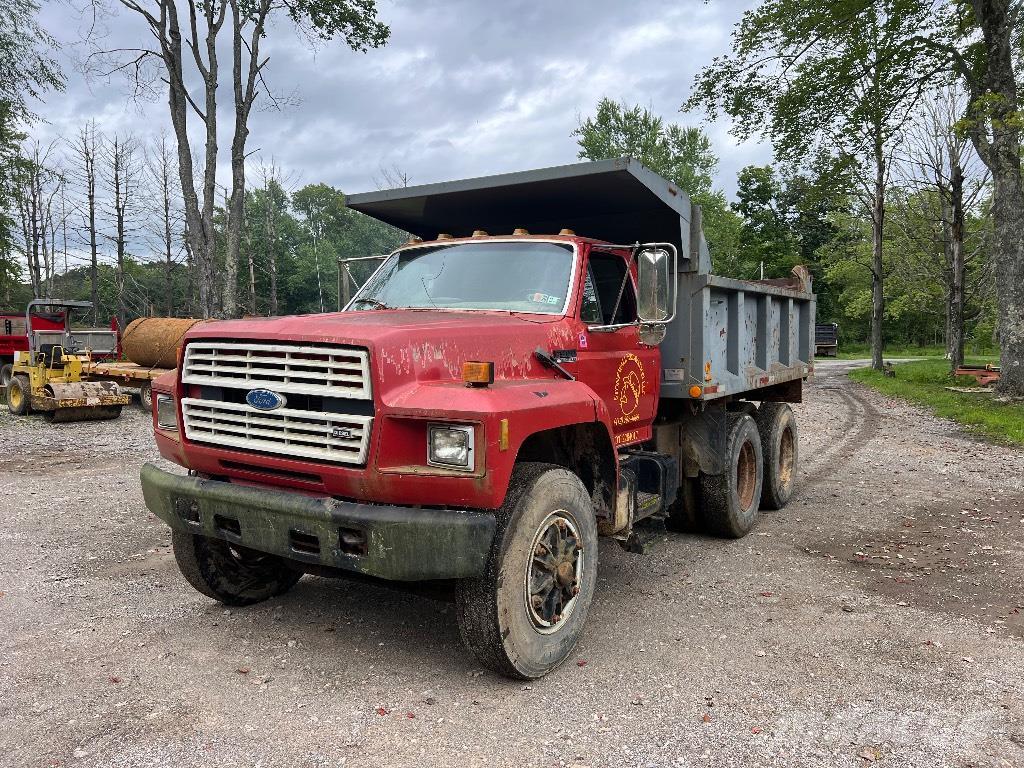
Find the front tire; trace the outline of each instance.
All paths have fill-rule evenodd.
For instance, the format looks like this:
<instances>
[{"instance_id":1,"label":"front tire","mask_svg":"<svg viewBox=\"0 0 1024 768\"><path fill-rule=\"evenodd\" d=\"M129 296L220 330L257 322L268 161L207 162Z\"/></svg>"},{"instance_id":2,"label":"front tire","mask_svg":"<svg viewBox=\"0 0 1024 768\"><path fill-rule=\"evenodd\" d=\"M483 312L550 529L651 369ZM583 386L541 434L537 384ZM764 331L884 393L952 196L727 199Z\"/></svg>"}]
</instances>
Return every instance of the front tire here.
<instances>
[{"instance_id":1,"label":"front tire","mask_svg":"<svg viewBox=\"0 0 1024 768\"><path fill-rule=\"evenodd\" d=\"M183 576L199 592L230 606L250 605L285 593L295 585L303 574L288 567L283 559L277 556L230 544L226 541L177 531L172 531L172 545L176 561Z\"/></svg>"},{"instance_id":2,"label":"front tire","mask_svg":"<svg viewBox=\"0 0 1024 768\"><path fill-rule=\"evenodd\" d=\"M760 436L764 461L764 473L761 505L762 509L777 510L784 508L791 498L795 490L798 455L798 432L796 418L790 406L785 403L764 402L760 407L755 418Z\"/></svg>"},{"instance_id":3,"label":"front tire","mask_svg":"<svg viewBox=\"0 0 1024 768\"><path fill-rule=\"evenodd\" d=\"M596 587L598 534L592 500L580 479L568 470L548 464L522 463L515 467L503 507L496 512L496 532L484 574L480 578L460 580L455 590L458 623L463 640L482 665L505 676L520 679L535 679L545 675L569 657L579 640Z\"/></svg>"},{"instance_id":4,"label":"front tire","mask_svg":"<svg viewBox=\"0 0 1024 768\"><path fill-rule=\"evenodd\" d=\"M13 375L7 387L6 395L9 412L13 415L18 416L23 416L29 413L30 409L30 385L29 378L23 374Z\"/></svg>"},{"instance_id":5,"label":"front tire","mask_svg":"<svg viewBox=\"0 0 1024 768\"><path fill-rule=\"evenodd\" d=\"M761 498L763 479L763 463L761 443L756 424L751 416L745 413L729 413L725 461L725 473L718 475L701 475L702 501L702 512L705 524L710 533L727 538L741 538L752 530L756 522Z\"/></svg>"}]
</instances>

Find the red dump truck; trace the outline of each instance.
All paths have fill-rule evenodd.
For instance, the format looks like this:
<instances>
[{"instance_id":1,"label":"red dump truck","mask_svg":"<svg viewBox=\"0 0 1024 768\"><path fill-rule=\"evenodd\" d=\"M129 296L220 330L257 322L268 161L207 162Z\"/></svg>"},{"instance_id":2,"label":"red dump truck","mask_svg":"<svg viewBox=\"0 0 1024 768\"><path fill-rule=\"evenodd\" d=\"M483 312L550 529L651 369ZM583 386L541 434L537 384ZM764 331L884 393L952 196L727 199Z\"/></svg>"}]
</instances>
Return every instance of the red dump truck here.
<instances>
[{"instance_id":1,"label":"red dump truck","mask_svg":"<svg viewBox=\"0 0 1024 768\"><path fill-rule=\"evenodd\" d=\"M790 280L745 282L712 275L698 209L680 189L631 159L620 159L352 196L349 206L412 233L338 313L222 322L193 328L184 338L177 372L154 381L156 441L161 455L190 471L180 475L146 464L141 476L147 506L173 529L173 550L183 575L198 591L232 606L252 603L285 593L304 574L359 574L397 581L450 580L461 636L482 664L513 678L541 677L567 657L579 638L595 591L599 535L641 552L644 528L657 525L741 538L755 525L759 508L781 508L793 493L797 461L797 424L788 403L797 402L813 366L815 300L805 270Z\"/></svg>"}]
</instances>

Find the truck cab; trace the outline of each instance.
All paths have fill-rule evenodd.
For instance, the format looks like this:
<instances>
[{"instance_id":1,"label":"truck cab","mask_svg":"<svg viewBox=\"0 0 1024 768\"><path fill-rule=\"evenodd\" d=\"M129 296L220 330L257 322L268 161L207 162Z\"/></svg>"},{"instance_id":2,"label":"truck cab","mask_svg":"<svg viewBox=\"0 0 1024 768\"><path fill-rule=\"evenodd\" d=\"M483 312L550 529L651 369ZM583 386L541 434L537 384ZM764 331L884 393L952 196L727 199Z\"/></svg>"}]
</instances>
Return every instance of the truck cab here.
<instances>
[{"instance_id":1,"label":"truck cab","mask_svg":"<svg viewBox=\"0 0 1024 768\"><path fill-rule=\"evenodd\" d=\"M147 506L171 526L176 557L185 577L201 592L228 604L248 604L286 591L304 573L453 582L461 635L480 661L501 674L528 679L545 674L567 657L579 637L595 589L599 534L639 552L645 521L654 520L679 531L702 525L726 536L742 536L753 527L760 505L783 505L792 493L797 451L796 421L785 402L799 400L802 380L812 372L813 297L804 276L758 285L712 276L698 210L680 190L634 161L625 159L353 196L349 206L411 232L410 241L387 256L340 313L226 322L197 326L185 337L177 372L154 382L154 429L160 453L190 471L185 476L145 465L141 475Z\"/></svg>"}]
</instances>

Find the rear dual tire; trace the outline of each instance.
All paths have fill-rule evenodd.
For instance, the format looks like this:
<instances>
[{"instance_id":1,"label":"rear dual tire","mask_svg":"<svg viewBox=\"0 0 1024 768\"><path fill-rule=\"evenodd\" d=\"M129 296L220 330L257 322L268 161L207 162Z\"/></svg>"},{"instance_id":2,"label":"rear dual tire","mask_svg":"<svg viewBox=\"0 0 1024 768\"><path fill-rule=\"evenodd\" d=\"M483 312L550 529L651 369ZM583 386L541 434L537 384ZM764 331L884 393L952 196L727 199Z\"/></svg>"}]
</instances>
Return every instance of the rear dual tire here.
<instances>
[{"instance_id":1,"label":"rear dual tire","mask_svg":"<svg viewBox=\"0 0 1024 768\"><path fill-rule=\"evenodd\" d=\"M763 484L761 508L771 510L781 510L791 499L795 489L798 460L798 431L796 418L790 406L785 403L763 402L757 412L755 418L761 440L762 452L764 459Z\"/></svg>"},{"instance_id":2,"label":"rear dual tire","mask_svg":"<svg viewBox=\"0 0 1024 768\"><path fill-rule=\"evenodd\" d=\"M712 534L728 538L741 538L751 531L756 523L761 500L763 481L763 460L761 440L754 420L748 413L730 413L728 419L725 459L725 472L717 475L701 475L700 484L702 503L701 515L706 528Z\"/></svg>"}]
</instances>

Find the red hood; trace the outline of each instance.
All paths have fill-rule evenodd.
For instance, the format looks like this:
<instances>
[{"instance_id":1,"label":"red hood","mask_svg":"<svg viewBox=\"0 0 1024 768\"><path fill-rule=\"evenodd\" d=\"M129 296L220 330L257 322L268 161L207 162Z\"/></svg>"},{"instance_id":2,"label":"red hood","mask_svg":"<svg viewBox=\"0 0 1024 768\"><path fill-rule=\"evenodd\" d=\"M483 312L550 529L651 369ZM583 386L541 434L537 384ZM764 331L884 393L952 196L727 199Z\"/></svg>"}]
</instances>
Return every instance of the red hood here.
<instances>
[{"instance_id":1,"label":"red hood","mask_svg":"<svg viewBox=\"0 0 1024 768\"><path fill-rule=\"evenodd\" d=\"M494 361L496 378L550 377L535 359L533 352L538 346L548 350L577 348L577 340L568 321L560 317L482 312L387 310L366 311L223 321L195 326L187 335L186 341L197 339L240 339L266 341L292 341L349 345L369 348L371 355L371 364L380 383L387 388L412 380L425 381L461 378L462 363L469 360Z\"/></svg>"}]
</instances>

